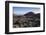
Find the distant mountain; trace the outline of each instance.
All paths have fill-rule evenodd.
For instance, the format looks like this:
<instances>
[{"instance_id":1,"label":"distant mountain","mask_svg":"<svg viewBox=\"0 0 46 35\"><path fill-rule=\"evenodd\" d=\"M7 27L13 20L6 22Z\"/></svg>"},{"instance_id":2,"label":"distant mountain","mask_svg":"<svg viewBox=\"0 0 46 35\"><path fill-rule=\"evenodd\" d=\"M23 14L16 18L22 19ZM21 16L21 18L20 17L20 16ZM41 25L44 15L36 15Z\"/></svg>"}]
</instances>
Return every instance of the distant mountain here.
<instances>
[{"instance_id":1,"label":"distant mountain","mask_svg":"<svg viewBox=\"0 0 46 35\"><path fill-rule=\"evenodd\" d=\"M33 12L29 12L25 14L23 15L25 16L33 16L35 14Z\"/></svg>"}]
</instances>

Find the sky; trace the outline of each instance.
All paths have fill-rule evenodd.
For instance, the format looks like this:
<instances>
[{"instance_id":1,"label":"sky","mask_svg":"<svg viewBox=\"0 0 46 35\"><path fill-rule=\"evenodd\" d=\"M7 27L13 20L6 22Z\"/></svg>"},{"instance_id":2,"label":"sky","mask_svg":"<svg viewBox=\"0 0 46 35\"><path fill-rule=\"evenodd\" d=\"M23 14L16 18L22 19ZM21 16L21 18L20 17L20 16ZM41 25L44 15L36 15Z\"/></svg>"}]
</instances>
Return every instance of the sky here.
<instances>
[{"instance_id":1,"label":"sky","mask_svg":"<svg viewBox=\"0 0 46 35\"><path fill-rule=\"evenodd\" d=\"M34 12L36 15L36 13L40 13L40 8L32 7L13 7L13 13L17 15L23 15L29 12Z\"/></svg>"}]
</instances>

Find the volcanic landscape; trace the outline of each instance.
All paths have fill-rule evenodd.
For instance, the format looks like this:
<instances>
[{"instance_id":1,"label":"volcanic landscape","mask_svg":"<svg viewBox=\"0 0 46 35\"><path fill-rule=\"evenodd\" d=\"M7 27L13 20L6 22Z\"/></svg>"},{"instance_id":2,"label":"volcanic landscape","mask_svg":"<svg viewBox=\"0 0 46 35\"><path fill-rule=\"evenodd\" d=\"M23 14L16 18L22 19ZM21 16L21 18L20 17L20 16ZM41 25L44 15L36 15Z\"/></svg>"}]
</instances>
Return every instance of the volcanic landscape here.
<instances>
[{"instance_id":1,"label":"volcanic landscape","mask_svg":"<svg viewBox=\"0 0 46 35\"><path fill-rule=\"evenodd\" d=\"M18 28L29 27L40 27L40 13L34 14L36 13L30 12L27 13L23 15L18 15L18 16L14 14L13 15L13 28Z\"/></svg>"}]
</instances>

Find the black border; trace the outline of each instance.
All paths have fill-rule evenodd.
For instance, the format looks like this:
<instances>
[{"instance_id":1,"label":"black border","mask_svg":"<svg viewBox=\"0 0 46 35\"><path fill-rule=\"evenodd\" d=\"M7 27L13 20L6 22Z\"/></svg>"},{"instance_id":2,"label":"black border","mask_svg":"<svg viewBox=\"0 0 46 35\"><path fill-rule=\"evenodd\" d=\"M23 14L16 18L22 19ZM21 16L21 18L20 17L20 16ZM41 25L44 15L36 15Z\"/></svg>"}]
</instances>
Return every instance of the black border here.
<instances>
[{"instance_id":1,"label":"black border","mask_svg":"<svg viewBox=\"0 0 46 35\"><path fill-rule=\"evenodd\" d=\"M28 33L39 32L45 32L45 3L41 3L35 2L28 2L16 1L5 1L5 34L13 34L24 33ZM35 31L30 31L18 32L9 32L9 3L17 3L28 4L34 4L43 5L43 15L44 13L43 20L43 30Z\"/></svg>"}]
</instances>

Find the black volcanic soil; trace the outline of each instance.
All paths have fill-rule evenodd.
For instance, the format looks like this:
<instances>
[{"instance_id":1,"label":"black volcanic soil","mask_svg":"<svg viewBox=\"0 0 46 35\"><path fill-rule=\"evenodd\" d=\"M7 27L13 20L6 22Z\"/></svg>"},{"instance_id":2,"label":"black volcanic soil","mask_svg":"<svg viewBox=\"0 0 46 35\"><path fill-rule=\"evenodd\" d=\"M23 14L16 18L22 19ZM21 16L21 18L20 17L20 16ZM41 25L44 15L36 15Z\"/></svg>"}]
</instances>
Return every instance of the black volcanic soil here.
<instances>
[{"instance_id":1,"label":"black volcanic soil","mask_svg":"<svg viewBox=\"0 0 46 35\"><path fill-rule=\"evenodd\" d=\"M34 12L30 12L23 15L19 16L17 16L13 15L13 28L18 28L21 27L19 28L24 27L40 27L40 13L36 14L32 13Z\"/></svg>"}]
</instances>

